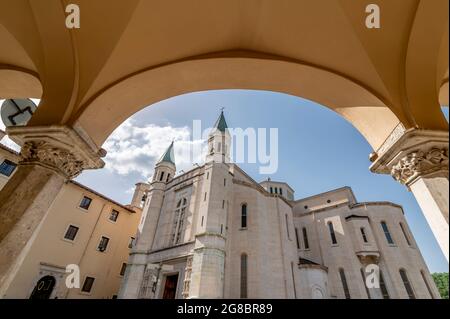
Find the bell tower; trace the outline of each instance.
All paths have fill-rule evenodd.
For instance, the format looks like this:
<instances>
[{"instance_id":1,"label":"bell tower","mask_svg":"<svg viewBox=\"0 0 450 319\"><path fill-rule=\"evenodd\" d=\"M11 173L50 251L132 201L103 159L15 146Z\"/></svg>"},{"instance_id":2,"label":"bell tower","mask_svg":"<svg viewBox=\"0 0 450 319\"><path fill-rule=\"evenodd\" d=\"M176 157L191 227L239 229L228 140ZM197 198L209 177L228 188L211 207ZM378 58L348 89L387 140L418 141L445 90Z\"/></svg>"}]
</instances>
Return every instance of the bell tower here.
<instances>
[{"instance_id":1,"label":"bell tower","mask_svg":"<svg viewBox=\"0 0 450 319\"><path fill-rule=\"evenodd\" d=\"M172 180L176 172L174 153L174 144L173 141L169 147L160 159L155 166L155 171L149 186L146 183L145 197L145 201L142 214L143 216L143 223L141 230L138 234L136 244L132 249L125 275L125 279L119 293L119 298L130 299L134 299L139 298L140 290L146 268L146 252L152 248L160 214L164 199L165 192L167 184Z\"/></svg>"},{"instance_id":2,"label":"bell tower","mask_svg":"<svg viewBox=\"0 0 450 319\"><path fill-rule=\"evenodd\" d=\"M172 142L169 147L157 163L155 167L154 176L153 174L152 183L158 182L167 183L171 181L176 173L176 169L174 157L174 142Z\"/></svg>"},{"instance_id":3,"label":"bell tower","mask_svg":"<svg viewBox=\"0 0 450 319\"><path fill-rule=\"evenodd\" d=\"M223 108L221 113L214 126L208 138L208 154L206 158L206 162L226 163L230 163L230 156L231 138L226 121L224 115Z\"/></svg>"}]
</instances>

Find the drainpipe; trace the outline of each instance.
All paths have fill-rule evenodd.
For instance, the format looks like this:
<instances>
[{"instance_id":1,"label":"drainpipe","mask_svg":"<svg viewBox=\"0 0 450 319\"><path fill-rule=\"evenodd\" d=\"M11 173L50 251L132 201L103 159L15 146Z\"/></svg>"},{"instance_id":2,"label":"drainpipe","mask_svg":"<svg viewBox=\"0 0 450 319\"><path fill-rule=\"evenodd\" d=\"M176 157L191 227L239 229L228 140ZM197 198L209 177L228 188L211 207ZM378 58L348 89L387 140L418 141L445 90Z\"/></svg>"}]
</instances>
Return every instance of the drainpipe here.
<instances>
[{"instance_id":1,"label":"drainpipe","mask_svg":"<svg viewBox=\"0 0 450 319\"><path fill-rule=\"evenodd\" d=\"M95 223L88 240L86 244L82 254L79 260L78 265L80 269L80 273L81 271L81 264L83 259L86 254L88 247L93 238L93 236L99 222L101 216L105 208L106 204L103 204L101 209L98 215ZM65 297L66 300L70 292L70 288L69 290L68 288Z\"/></svg>"}]
</instances>

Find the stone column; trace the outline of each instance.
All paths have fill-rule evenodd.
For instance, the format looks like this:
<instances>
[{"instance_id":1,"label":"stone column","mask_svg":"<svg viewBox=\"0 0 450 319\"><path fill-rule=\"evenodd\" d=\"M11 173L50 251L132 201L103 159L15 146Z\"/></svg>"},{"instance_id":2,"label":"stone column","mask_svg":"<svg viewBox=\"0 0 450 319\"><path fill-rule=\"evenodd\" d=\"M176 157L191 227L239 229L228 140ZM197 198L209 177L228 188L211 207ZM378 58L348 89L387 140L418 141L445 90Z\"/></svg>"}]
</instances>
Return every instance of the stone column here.
<instances>
[{"instance_id":1,"label":"stone column","mask_svg":"<svg viewBox=\"0 0 450 319\"><path fill-rule=\"evenodd\" d=\"M98 168L103 167L104 163L100 157L105 155L104 151L96 148L89 144L72 129L64 126L52 126L48 127L15 127L7 129L9 136L21 146L21 161L16 172L0 192L0 299L8 288L20 265L30 248L51 205L66 181L75 177L85 169Z\"/></svg>"},{"instance_id":2,"label":"stone column","mask_svg":"<svg viewBox=\"0 0 450 319\"><path fill-rule=\"evenodd\" d=\"M415 129L405 130L400 124L378 151L371 156L373 163L370 168L372 172L392 175L394 179L403 184L413 193L444 255L449 261L449 227L448 223L449 205L449 159L449 131L434 131Z\"/></svg>"}]
</instances>

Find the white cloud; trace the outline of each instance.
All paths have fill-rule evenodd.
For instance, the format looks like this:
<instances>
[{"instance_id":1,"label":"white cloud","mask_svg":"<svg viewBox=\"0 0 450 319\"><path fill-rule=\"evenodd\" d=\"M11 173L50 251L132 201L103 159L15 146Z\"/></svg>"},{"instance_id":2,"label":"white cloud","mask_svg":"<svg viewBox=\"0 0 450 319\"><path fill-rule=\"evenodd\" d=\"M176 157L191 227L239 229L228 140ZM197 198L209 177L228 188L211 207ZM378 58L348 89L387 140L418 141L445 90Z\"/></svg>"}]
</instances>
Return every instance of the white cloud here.
<instances>
[{"instance_id":1,"label":"white cloud","mask_svg":"<svg viewBox=\"0 0 450 319\"><path fill-rule=\"evenodd\" d=\"M188 170L192 168L193 163L202 163L206 151L203 141L192 141L190 129L187 127L158 126L151 124L140 126L139 127L133 119L128 119L112 133L103 146L108 152L105 158L105 168L113 172L124 176L136 173L145 179L150 177L153 172L155 163L162 155L173 140L175 141L175 157L177 170ZM201 152L192 152L194 146L200 146Z\"/></svg>"}]
</instances>

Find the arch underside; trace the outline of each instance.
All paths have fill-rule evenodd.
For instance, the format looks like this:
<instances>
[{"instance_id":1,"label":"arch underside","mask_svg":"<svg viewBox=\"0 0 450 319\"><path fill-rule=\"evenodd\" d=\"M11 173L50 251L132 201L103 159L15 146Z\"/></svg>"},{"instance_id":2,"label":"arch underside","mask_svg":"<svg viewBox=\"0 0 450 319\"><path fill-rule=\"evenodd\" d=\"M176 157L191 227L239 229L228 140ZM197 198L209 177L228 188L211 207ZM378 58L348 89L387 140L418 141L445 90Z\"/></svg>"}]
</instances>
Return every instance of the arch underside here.
<instances>
[{"instance_id":1,"label":"arch underside","mask_svg":"<svg viewBox=\"0 0 450 319\"><path fill-rule=\"evenodd\" d=\"M182 61L142 71L120 80L86 103L86 106L79 111L75 126L81 127L99 147L116 127L135 113L147 106L174 96L199 91L229 89L263 90L284 93L314 101L332 109L351 122L375 149L379 146L399 122L398 118L381 99L364 87L345 77L313 66L280 59L243 56L231 57L207 57Z\"/></svg>"},{"instance_id":2,"label":"arch underside","mask_svg":"<svg viewBox=\"0 0 450 319\"><path fill-rule=\"evenodd\" d=\"M192 10L192 3L180 2L175 9L170 2L131 0L126 2L105 0L92 1L76 0L83 8L83 27L72 31L65 27L64 1L37 1L17 0L13 4L0 3L0 39L4 50L0 50L0 98L42 97L41 104L29 124L35 126L61 124L75 127L99 147L114 129L129 117L146 106L177 95L204 90L237 89L265 90L289 94L317 102L337 112L350 122L376 151L400 121L404 126L440 130L449 128L438 105L448 105L448 0L425 1L415 0L398 2L378 0L383 9L383 28L376 30L367 29L362 22L366 17L365 0L327 0L326 6L318 1L247 1L231 0L201 3ZM99 19L96 13L104 11L105 19Z\"/></svg>"}]
</instances>

